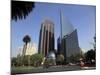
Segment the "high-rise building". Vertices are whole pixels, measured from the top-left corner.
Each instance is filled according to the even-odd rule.
[[[72,55],[75,55],[79,53],[80,53],[79,44],[78,42],[77,29],[74,29],[74,28],[71,23],[70,23],[68,19],[66,19],[61,13],[60,17],[61,27],[61,53],[64,55],[65,61],[68,61],[68,59],[66,59]]]
[[[57,40],[57,54],[60,54],[61,52],[61,40],[60,36]]]
[[[54,51],[54,23],[51,21],[46,19],[46,20],[43,21],[41,25],[40,33],[39,40],[38,53],[42,53],[45,57],[50,51]]]
[[[70,57],[71,55],[75,55],[79,53],[80,51],[78,41],[77,34],[77,30],[74,30],[71,34],[65,35],[62,39],[62,48],[64,51],[64,56],[66,57]]]

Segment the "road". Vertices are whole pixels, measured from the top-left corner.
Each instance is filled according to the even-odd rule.
[[[22,74],[35,73],[40,73],[49,72],[53,72],[66,71],[70,71],[83,70],[95,69],[95,67],[90,68],[86,67],[82,68],[79,66],[74,65],[72,66],[64,65],[62,66],[52,66],[48,68],[44,68],[43,70],[43,67],[33,68],[27,68],[19,69],[13,68],[12,71],[12,75],[17,74]]]

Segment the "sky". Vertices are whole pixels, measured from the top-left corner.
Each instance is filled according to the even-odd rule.
[[[70,21],[74,28],[75,29],[77,29],[79,45],[81,49],[82,49],[84,53],[85,52],[91,49],[92,47],[93,49],[93,45],[90,43],[93,42],[93,38],[95,34],[96,18],[96,8],[95,6],[85,5],[81,5],[65,4],[48,3],[42,3],[38,2],[38,4],[36,1],[35,6],[35,7],[32,11],[26,18],[27,19],[17,20],[18,21],[11,20],[11,55],[12,57],[16,56],[18,52],[18,48],[23,46],[23,40],[22,40],[25,35],[29,35],[30,36],[32,41],[31,42],[36,44],[37,48],[38,47],[39,39],[39,35],[41,24],[45,19],[48,19],[54,23],[54,27],[55,41],[55,49],[57,49],[57,39],[60,35],[61,34],[60,31],[60,10],[61,12],[64,16],[65,17]]]

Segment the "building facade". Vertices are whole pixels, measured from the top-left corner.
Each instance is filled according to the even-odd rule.
[[[25,55],[32,55],[37,53],[37,46],[33,43],[34,44],[29,43],[28,42],[27,47]]]
[[[37,47],[34,43],[32,44],[33,43],[28,43],[26,47],[26,45],[23,46],[22,54],[23,56],[28,55],[32,55],[36,53],[37,53]]]
[[[57,40],[57,54],[60,54],[61,52],[61,40],[60,36]]]
[[[66,61],[70,61],[69,60],[68,58],[72,55],[75,55],[79,53],[80,53],[79,45],[78,40],[77,29],[74,29],[73,25],[70,23],[68,19],[66,19],[61,13],[61,18],[60,16],[61,20],[60,18],[61,26],[61,52],[64,56],[64,60]]]
[[[54,50],[54,23],[51,21],[46,19],[46,20],[43,21],[41,25],[40,34],[39,39],[38,52],[38,53],[42,53],[45,57],[49,52]]]
[[[79,44],[78,43],[77,30],[74,30],[71,34],[67,35],[62,38],[62,50],[64,50],[63,55],[64,53],[64,57],[67,58],[71,56],[71,55],[75,55],[80,53]],[[66,60],[68,59],[64,59]]]

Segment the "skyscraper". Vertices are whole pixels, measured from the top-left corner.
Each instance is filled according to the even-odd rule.
[[[46,19],[46,20],[43,21],[41,25],[40,33],[39,40],[38,53],[42,53],[45,57],[50,51],[54,51],[54,23],[51,21]]]
[[[61,40],[60,36],[57,40],[57,54],[60,54],[61,52]]]
[[[68,19],[66,19],[61,13],[60,17],[61,27],[61,53],[64,55],[65,61],[68,61],[68,57],[72,56],[70,55],[75,55],[79,53],[80,53],[79,44],[78,42],[77,29],[74,29],[74,28],[71,23],[70,23]]]
[[[71,57],[69,56],[77,54],[80,52],[78,41],[77,34],[77,30],[74,30],[73,32],[68,35],[65,35],[62,39],[62,49],[66,51],[64,51],[65,55],[64,53],[65,57],[69,57]]]

